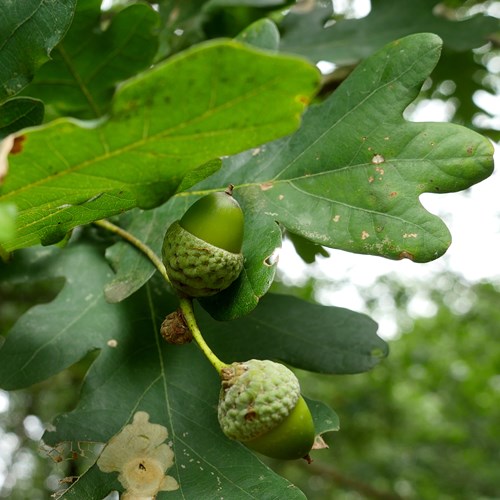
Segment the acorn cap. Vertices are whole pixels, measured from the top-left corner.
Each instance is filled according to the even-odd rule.
[[[246,362],[233,364],[222,370],[222,386],[220,394],[218,410],[218,417],[222,430],[229,438],[245,442],[256,438],[276,427],[285,420],[295,407],[300,397],[300,387],[298,379],[291,370],[281,364],[266,360],[257,360],[253,359]]]
[[[243,266],[243,255],[230,252],[210,244],[194,235],[185,229],[176,221],[168,229],[165,236],[162,249],[162,258],[172,285],[179,291],[186,295],[193,297],[201,297],[213,295],[228,287],[239,275]]]

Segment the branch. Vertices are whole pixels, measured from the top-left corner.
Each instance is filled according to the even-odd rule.
[[[336,468],[315,462],[310,467],[314,469],[317,473],[323,476],[328,476],[340,486],[344,488],[356,491],[367,498],[379,500],[403,500],[403,497],[393,492],[384,492],[377,489],[366,483],[347,477],[340,472]]]

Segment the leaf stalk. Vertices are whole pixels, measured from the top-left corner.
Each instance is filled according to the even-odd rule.
[[[199,347],[218,373],[220,375],[223,368],[229,366],[218,358],[205,341],[198,326],[193,310],[192,300],[186,297],[180,297],[180,307],[184,316],[186,323]],[[144,253],[160,273],[167,283],[170,283],[164,264],[151,248],[129,232],[105,219],[94,221],[94,224],[113,233],[118,235]]]
[[[161,260],[151,248],[129,232],[105,219],[94,221],[94,224],[118,235],[130,243],[142,252],[143,252],[157,269],[165,280],[170,283],[169,277],[168,277],[165,266]]]

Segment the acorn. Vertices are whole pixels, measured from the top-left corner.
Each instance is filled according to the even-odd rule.
[[[209,193],[192,204],[180,220],[174,222],[168,229],[165,235],[162,250],[162,257],[171,283],[181,294],[192,297],[206,297],[222,291],[238,278],[243,266],[243,257],[242,253],[244,217],[240,206],[232,195],[233,186],[231,184],[226,191]]]
[[[266,360],[253,359],[242,363],[234,363],[222,369],[221,373],[222,383],[218,408],[218,418],[222,430],[227,437],[241,442],[249,448],[269,457],[287,460],[303,458],[310,462],[309,453],[315,440],[315,430],[311,413],[304,399],[301,395],[299,382],[294,373],[282,364]]]

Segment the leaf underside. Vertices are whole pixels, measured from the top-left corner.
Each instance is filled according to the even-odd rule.
[[[421,0],[417,2],[407,2],[402,9],[400,0],[372,0],[370,13],[366,17],[359,19],[336,19],[336,22],[324,27],[332,15],[332,5],[327,3],[319,3],[313,11],[291,13],[285,17],[280,27],[282,34],[280,50],[303,55],[314,61],[331,61],[338,65],[351,65],[370,56],[385,45],[392,41],[415,33],[426,32],[434,33],[443,39],[446,48],[453,51],[462,52],[483,46],[487,41],[489,35],[497,31],[499,22],[496,18],[478,14],[461,21],[452,20],[438,13],[436,7],[438,0]]]
[[[44,114],[44,107],[42,102],[36,99],[20,97],[15,97],[5,102],[0,108],[0,142],[7,136],[25,128],[38,125],[42,122]]]

